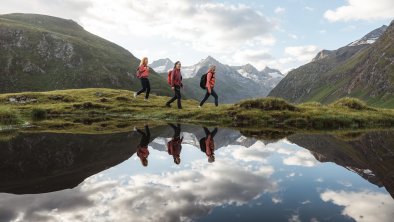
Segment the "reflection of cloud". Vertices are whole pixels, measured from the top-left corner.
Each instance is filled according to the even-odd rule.
[[[284,159],[283,162],[284,164],[289,165],[301,166],[310,167],[315,166],[318,162],[315,158],[309,151],[305,150],[301,150],[296,152],[290,156]]]
[[[299,215],[293,215],[287,220],[290,222],[301,222],[300,217],[299,219]]]
[[[322,200],[327,202],[330,201],[337,205],[345,207],[342,214],[351,217],[357,221],[370,222],[388,222],[393,220],[394,216],[394,200],[387,194],[380,193],[374,192],[363,191],[359,192],[335,191],[327,190],[321,194]]]
[[[242,205],[261,196],[265,192],[272,192],[276,190],[276,184],[267,178],[275,171],[271,166],[260,164],[255,168],[244,166],[243,162],[230,158],[223,158],[211,165],[202,164],[202,160],[196,161],[191,164],[191,169],[187,169],[159,174],[142,174],[121,179],[113,180],[98,176],[94,176],[85,180],[78,188],[46,194],[18,196],[14,195],[3,195],[0,204],[2,219],[21,221],[129,221],[131,217],[133,221],[179,221],[190,220],[197,217],[209,214],[214,207],[232,204],[237,205]]]
[[[264,143],[260,141],[257,141],[257,142],[247,149],[235,149],[232,153],[234,157],[240,160],[247,161],[252,161],[267,162],[267,159],[272,153],[273,152],[267,149],[266,148]]]

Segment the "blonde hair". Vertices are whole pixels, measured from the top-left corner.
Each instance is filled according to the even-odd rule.
[[[215,72],[216,70],[216,66],[215,65],[211,65],[208,70],[208,72]]]
[[[144,57],[141,59],[140,66],[144,65],[142,66],[147,66],[148,64],[148,58],[146,57]]]

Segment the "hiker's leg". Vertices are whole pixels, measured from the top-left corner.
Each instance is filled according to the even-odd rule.
[[[140,81],[141,81],[142,89],[136,93],[138,94],[136,95],[139,95],[144,92],[146,91],[146,79],[145,78],[141,78]]]
[[[213,88],[211,91],[211,95],[214,97],[215,101],[215,106],[218,106],[218,96],[214,90]]]
[[[211,132],[212,138],[215,137],[216,133],[217,135],[218,129],[216,128]]]
[[[137,129],[136,131],[144,137],[145,136],[146,136],[145,132],[141,131],[143,130]]]
[[[181,101],[181,96],[180,87],[176,87],[175,89],[177,97],[177,105],[179,109],[182,108]]]
[[[146,79],[146,93],[145,98],[148,99],[149,98],[150,90],[151,90],[150,83],[149,79]]]
[[[206,137],[208,137],[210,133],[211,132],[207,129],[209,128],[203,127]]]
[[[177,99],[177,95],[176,88],[174,88],[174,95],[167,103],[167,104],[171,104],[173,102]]]
[[[204,106],[203,105],[209,97],[210,95],[207,89],[205,96],[201,102],[200,101],[200,106]]]
[[[149,125],[145,125],[146,137],[147,135],[148,140],[150,140],[151,134],[150,135],[150,130],[148,126]]]

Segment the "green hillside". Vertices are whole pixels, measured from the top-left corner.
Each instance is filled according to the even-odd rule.
[[[140,87],[139,80],[135,78],[135,70],[139,63],[138,59],[125,49],[115,44],[86,31],[74,21],[49,16],[32,14],[9,14],[0,16],[0,89],[0,93],[31,91],[44,91],[62,89],[87,88],[92,87],[99,88],[130,89],[134,90]],[[169,87],[163,87],[165,81],[152,70],[151,80],[153,93],[164,95],[171,94]]]
[[[323,58],[300,67],[290,72],[269,95],[284,98],[292,102],[301,103],[299,102],[315,101],[325,103],[329,103],[343,97],[353,97],[361,99],[368,103],[369,105],[379,107],[394,108],[394,22],[392,22],[383,35],[373,45],[347,46],[337,50]]]

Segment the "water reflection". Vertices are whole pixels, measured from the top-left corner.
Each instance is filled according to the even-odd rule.
[[[348,135],[299,134],[289,135],[283,139],[266,137],[270,133],[260,133],[255,135],[265,135],[263,140],[245,136],[236,130],[209,128],[197,126],[171,124],[166,126],[137,128],[134,132],[106,135],[36,134],[21,134],[9,141],[0,141],[0,176],[5,179],[0,183],[0,190],[5,193],[0,194],[0,221],[221,221],[262,221],[391,221],[394,215],[393,189],[394,151],[393,132],[372,132]],[[7,194],[16,193],[25,195]]]

